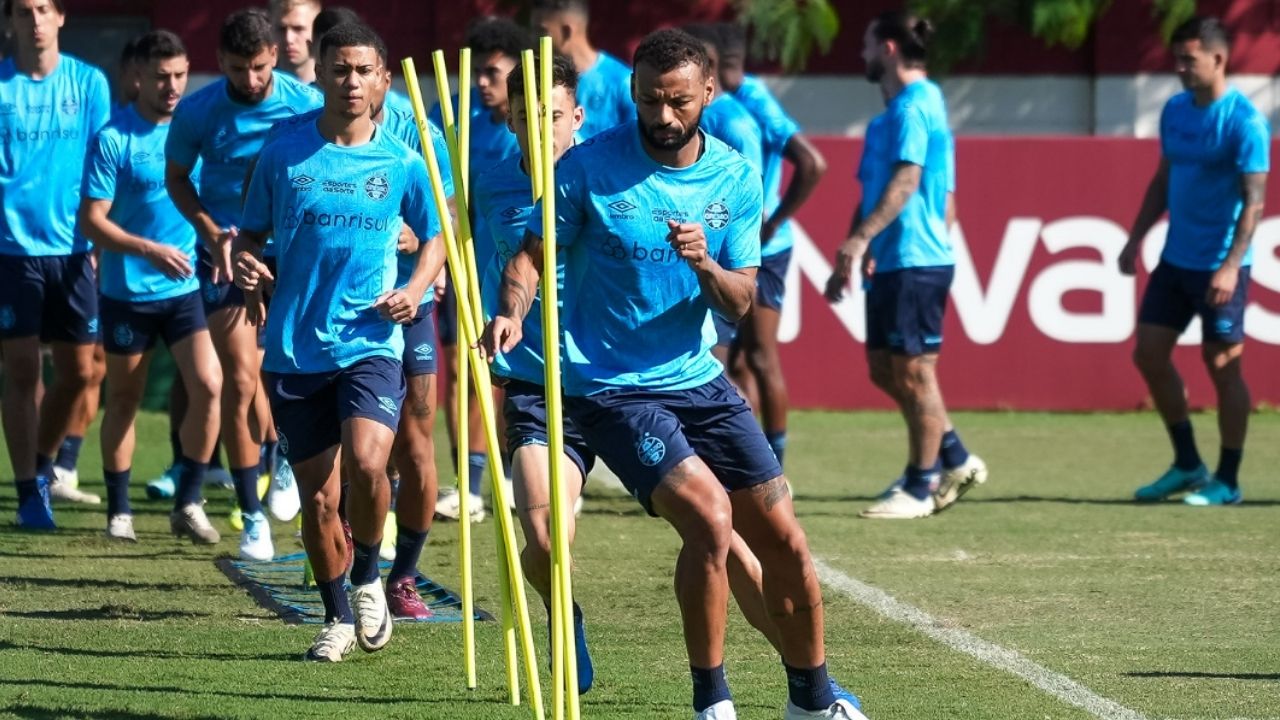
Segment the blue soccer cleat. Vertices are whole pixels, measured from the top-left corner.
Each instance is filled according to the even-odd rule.
[[[834,678],[829,676],[829,684],[833,694],[837,701],[843,701],[849,704],[855,709],[861,709],[861,701],[857,696],[840,685]]]
[[[56,530],[52,509],[50,504],[49,483],[48,478],[38,477],[36,481],[36,492],[22,501],[18,508],[16,521],[19,528],[34,531],[49,531]]]
[[[579,693],[584,694],[590,690],[593,684],[594,676],[593,664],[588,649],[585,628],[585,622],[580,608],[575,603],[574,626]]]
[[[1184,504],[1195,506],[1233,505],[1242,503],[1242,494],[1239,489],[1230,487],[1214,476],[1209,482],[1184,498]]]
[[[1192,470],[1182,470],[1172,466],[1159,478],[1151,484],[1141,487],[1135,492],[1134,499],[1140,502],[1157,502],[1165,500],[1174,495],[1197,490],[1208,482],[1209,478],[1207,468],[1202,464]]]
[[[175,463],[167,467],[159,477],[147,483],[146,492],[148,498],[153,500],[170,499],[175,495],[179,469]]]

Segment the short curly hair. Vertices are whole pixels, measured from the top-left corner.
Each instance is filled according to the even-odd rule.
[[[508,18],[491,16],[479,18],[472,23],[466,33],[465,44],[476,55],[485,56],[498,52],[518,60],[524,50],[533,49],[535,45],[535,38],[528,29]]]
[[[574,65],[568,57],[561,55],[555,55],[552,62],[552,81],[553,87],[563,87],[571,98],[576,102],[578,82],[579,76]],[[523,72],[523,63],[521,60],[507,76],[507,87],[508,97],[523,96],[525,92]],[[540,67],[535,62],[535,78],[539,78]]]
[[[259,8],[247,8],[235,12],[228,16],[221,27],[219,42],[219,48],[223,53],[251,59],[263,50],[274,46],[275,42],[271,22],[267,12]]]
[[[683,30],[675,29],[663,29],[651,33],[645,37],[635,51],[633,58],[633,67],[639,67],[642,63],[661,73],[666,73],[685,64],[694,64],[702,70],[704,76],[710,74],[710,60],[703,42]]]

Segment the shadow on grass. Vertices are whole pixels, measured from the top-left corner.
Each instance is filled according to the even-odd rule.
[[[61,588],[115,590],[152,592],[205,591],[225,588],[226,584],[200,584],[179,582],[165,583],[138,582],[98,578],[59,578],[12,576],[0,576],[0,586],[10,585],[19,586],[24,585],[45,588]]]
[[[1182,507],[1180,502],[1172,501],[1161,503],[1142,503],[1126,498],[1095,498],[1020,495],[1016,496],[976,497],[967,496],[958,502],[963,505],[982,504],[1051,504],[1105,506],[1127,506],[1147,508],[1162,507]],[[875,502],[879,496],[861,495],[820,495],[800,493],[793,496],[796,502],[813,502],[817,503],[838,502]],[[1244,500],[1240,505],[1246,507],[1280,507],[1280,500]]]
[[[1189,671],[1136,671],[1123,674],[1128,677],[1145,678],[1174,678],[1197,679],[1212,679],[1258,681],[1280,681],[1280,673],[1220,673]]]
[[[343,694],[335,696],[327,696],[322,693],[309,694],[282,692],[278,685],[260,692],[236,691],[197,686],[149,686],[138,684],[97,683],[53,680],[42,678],[22,678],[18,679],[0,679],[0,685],[24,688],[38,687],[59,690],[70,690],[104,692],[146,693],[160,695],[177,695],[188,699],[202,697],[232,698],[248,700],[266,700],[303,702],[313,704],[336,703],[346,705],[381,705],[386,706],[411,704],[455,706],[471,697],[463,691],[437,697],[391,697],[376,695]],[[66,717],[68,713],[64,712],[52,717]],[[74,713],[74,717],[85,717],[78,713]],[[301,667],[303,663],[299,656],[298,663]],[[100,717],[118,717],[113,714]],[[166,717],[144,715],[143,717]]]
[[[15,704],[0,708],[18,718],[33,720],[60,720],[64,718],[72,717],[82,720],[164,720],[175,717],[180,717],[192,720],[222,720],[223,716],[203,715],[197,716],[184,713],[177,715],[167,715],[149,712],[137,712],[120,709],[110,709],[87,711],[81,709],[69,710],[64,707],[49,707],[31,704]]]
[[[211,617],[210,613],[183,611],[160,611],[142,610],[121,605],[106,605],[96,608],[81,608],[61,610],[11,611],[0,611],[0,617],[71,621],[102,620],[130,620],[144,622],[152,622],[179,619],[189,619],[197,617]]]
[[[186,555],[174,550],[132,554],[126,553],[97,553],[81,554],[72,552],[64,553],[45,553],[14,551],[0,551],[0,559],[9,558],[36,560],[136,560],[188,561],[207,564],[211,559],[206,555]]]
[[[176,660],[257,661],[296,661],[301,657],[300,653],[239,653],[211,652],[203,650],[187,653],[161,649],[143,649],[115,650],[67,647],[29,643],[14,643],[0,640],[0,652],[11,650],[23,652],[31,651],[75,657],[116,658],[141,658],[163,660],[169,659]]]

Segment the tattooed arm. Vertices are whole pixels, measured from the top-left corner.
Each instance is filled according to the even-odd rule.
[[[491,363],[498,353],[508,352],[518,344],[522,337],[522,324],[538,293],[543,267],[543,239],[527,231],[521,249],[513,255],[504,268],[499,293],[499,312],[486,326],[480,340],[480,351]]]
[[[865,253],[872,239],[886,229],[901,213],[907,202],[920,186],[923,168],[913,163],[902,162],[897,164],[886,187],[873,210],[864,216],[859,212],[855,212],[855,221],[849,237],[843,242],[837,251],[833,273],[827,284],[826,297],[833,302],[841,299],[852,275],[854,265]]]
[[[1244,205],[1236,224],[1234,237],[1226,258],[1213,276],[1207,294],[1207,302],[1214,307],[1220,307],[1228,303],[1234,294],[1239,276],[1239,271],[1257,226],[1261,219],[1264,205],[1266,186],[1266,173],[1246,173],[1241,175],[1241,194]]]

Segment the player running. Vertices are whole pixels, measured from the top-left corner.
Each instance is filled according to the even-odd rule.
[[[578,137],[585,139],[634,118],[635,109],[631,94],[631,69],[622,61],[605,51],[595,48],[589,37],[589,9],[587,0],[534,0],[530,17],[533,28],[541,34],[552,38],[554,52],[568,56],[572,60],[579,77],[577,95],[586,115]]]
[[[1175,456],[1173,466],[1156,481],[1135,491],[1138,501],[1158,501],[1186,492],[1184,503],[1197,506],[1237,504],[1243,500],[1237,480],[1252,402],[1241,371],[1245,310],[1252,258],[1251,240],[1262,216],[1269,165],[1270,135],[1267,120],[1241,92],[1227,83],[1226,70],[1230,55],[1229,34],[1217,18],[1196,17],[1179,26],[1171,40],[1178,75],[1186,91],[1171,98],[1164,107],[1160,127],[1162,157],[1119,260],[1122,273],[1134,275],[1143,240],[1166,208],[1169,213],[1168,233],[1159,264],[1152,273],[1139,313],[1134,361],[1170,434]],[[1202,321],[1202,357],[1217,394],[1221,450],[1216,471],[1210,476],[1196,448],[1183,382],[1171,358],[1178,339],[1197,315]]]

